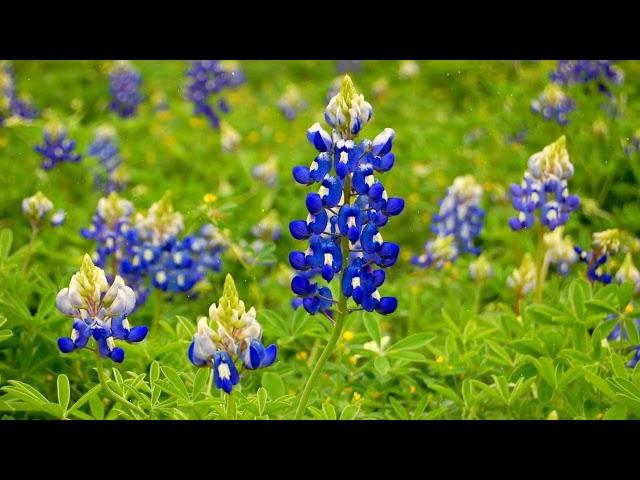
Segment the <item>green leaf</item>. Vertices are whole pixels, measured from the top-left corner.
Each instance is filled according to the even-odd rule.
[[[2,329],[4,330],[0,330],[0,342],[2,342],[10,338],[13,334],[11,330],[7,329]]]
[[[60,374],[57,378],[57,387],[58,403],[65,414],[70,401],[70,383],[68,377],[64,374]]]
[[[538,341],[531,339],[522,339],[514,342],[513,346],[516,352],[523,354],[532,356],[537,357],[544,355],[543,347]]]
[[[399,419],[403,420],[407,420],[409,419],[409,415],[405,407],[395,398],[391,396],[389,396],[389,400],[392,407]]]
[[[424,347],[434,339],[434,336],[426,333],[417,333],[404,338],[395,343],[388,348],[389,352],[393,351],[406,350],[412,350]]]
[[[569,285],[569,297],[570,297],[573,309],[578,319],[582,319],[586,312],[585,301],[590,295],[590,285],[585,279],[576,279]]]
[[[615,399],[615,393],[609,385],[606,380],[602,378],[596,374],[590,371],[585,369],[584,371],[585,379],[590,383],[598,390],[602,393],[606,395],[610,399]]]
[[[359,412],[360,408],[358,405],[352,405],[347,405],[342,411],[339,418],[341,420],[351,420],[355,419],[355,418]]]
[[[100,420],[104,419],[105,410],[104,408],[104,404],[101,398],[97,396],[92,396],[89,400],[89,406],[91,414],[94,418]]]
[[[464,407],[464,402],[456,392],[449,387],[433,383],[428,385],[428,389],[429,388],[435,391],[444,397],[456,403],[459,407]]]
[[[189,395],[188,391],[184,382],[178,373],[172,368],[168,366],[163,366],[160,368],[169,381],[175,388],[181,398],[187,400],[189,399]]]
[[[68,411],[68,415],[74,413],[81,407],[90,400],[98,394],[102,390],[103,386],[99,384],[94,386],[88,391],[79,398]]]
[[[636,321],[629,318],[624,318],[624,325],[627,332],[629,341],[633,344],[636,345],[640,344],[640,337],[637,326]]]
[[[527,318],[531,318],[537,322],[542,323],[553,323],[555,318],[563,314],[563,312],[555,308],[551,307],[547,305],[539,304],[532,304],[527,307],[525,311],[526,311]]]
[[[584,374],[584,369],[579,366],[575,366],[577,367],[572,367],[565,371],[564,371],[562,375],[558,381],[558,388],[561,389],[565,388],[566,386],[582,377]]]
[[[309,406],[308,405],[307,410],[311,412],[312,416],[317,420],[326,420],[326,417],[323,411],[313,406]]]
[[[509,378],[509,382],[514,382],[521,378],[527,379],[532,377],[536,375],[537,371],[536,367],[531,363],[527,362],[515,368],[511,374]]]
[[[387,358],[383,356],[379,356],[374,359],[374,365],[375,369],[383,376],[386,375],[390,367],[390,364]]]
[[[550,359],[545,357],[540,357],[542,358],[532,360],[541,377],[552,389],[555,389],[557,385],[555,369]]]
[[[419,400],[413,413],[411,417],[411,419],[415,420],[420,419],[424,412],[428,403],[428,397],[425,395]]]
[[[336,411],[334,406],[327,402],[323,402],[322,407],[322,409],[324,413],[325,418],[329,420],[336,420],[337,416]]]
[[[618,300],[620,308],[624,309],[631,301],[634,290],[634,285],[630,282],[626,282],[619,285],[618,294]]]
[[[392,358],[404,360],[414,362],[420,362],[424,363],[428,361],[425,355],[418,352],[407,350],[400,350],[398,351],[388,351],[385,355]]]
[[[603,417],[604,420],[627,420],[627,409],[624,405],[618,404],[609,408],[605,413]]]
[[[376,343],[379,346],[381,346],[381,334],[378,317],[374,315],[363,315],[363,319],[365,328],[371,337]]]
[[[608,303],[602,300],[594,299],[585,301],[585,304],[588,310],[594,312],[599,313],[614,314],[618,315],[618,311],[612,306]]]
[[[266,371],[262,376],[262,386],[265,388],[271,399],[275,399],[281,397],[285,395],[285,385],[280,375],[276,374],[277,373]]]
[[[555,357],[562,347],[564,339],[563,335],[558,332],[554,330],[546,331],[540,334],[545,344],[546,349],[549,354],[551,358]]]
[[[209,374],[211,370],[210,368],[199,368],[196,373],[194,377],[193,385],[192,394],[191,398],[195,400],[199,394],[203,392],[207,383],[209,378]]]
[[[267,402],[267,398],[268,394],[267,391],[264,387],[260,387],[257,392],[257,396],[256,394],[258,409],[258,410],[261,415],[264,411]]]
[[[4,263],[4,262],[8,257],[11,249],[13,238],[13,234],[12,230],[8,229],[3,229],[0,233],[0,263]]]

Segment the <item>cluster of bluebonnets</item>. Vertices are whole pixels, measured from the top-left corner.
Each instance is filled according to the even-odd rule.
[[[36,118],[40,114],[31,101],[19,97],[16,84],[16,78],[12,66],[4,61],[0,61],[0,127],[10,118],[29,120]]]
[[[392,148],[395,132],[387,127],[372,140],[357,138],[372,117],[373,109],[346,75],[332,94],[324,113],[330,133],[317,122],[307,130],[307,138],[318,153],[311,165],[293,168],[294,181],[305,186],[317,185],[317,191],[306,194],[307,219],[291,221],[289,228],[293,238],[309,242],[306,251],[291,251],[288,260],[296,272],[291,281],[295,307],[301,306],[310,314],[322,313],[333,321],[337,314],[346,314],[348,298],[364,311],[391,314],[398,308],[397,298],[378,292],[386,279],[386,269],[397,262],[400,248],[396,243],[383,240],[382,232],[391,217],[402,213],[405,200],[388,196],[379,175],[391,170],[396,160]],[[221,253],[229,246],[226,237],[212,224],[205,224],[193,234],[184,235],[183,215],[175,211],[167,194],[144,213],[136,213],[133,204],[116,193],[125,187],[120,168],[122,161],[114,129],[108,127],[98,130],[87,154],[98,158],[104,171],[96,176],[96,186],[108,196],[100,199],[91,226],[82,230],[82,236],[97,243],[93,256],[85,255],[82,266],[56,298],[56,308],[73,319],[71,335],[58,339],[58,347],[64,354],[88,347],[93,337],[97,354],[118,363],[124,360],[124,351],[116,342],[138,343],[147,337],[148,326],[131,326],[127,317],[146,302],[152,288],[194,296],[208,272],[221,271]],[[541,263],[527,254],[506,281],[520,297],[539,286],[549,265],[565,276],[578,261],[586,264],[586,276],[592,283],[631,282],[640,292],[640,275],[629,253],[615,275],[605,269],[607,261],[620,250],[620,231],[613,229],[594,233],[591,248],[584,250],[563,233],[571,214],[580,207],[580,197],[568,193],[568,180],[575,174],[563,136],[530,157],[521,183],[510,185],[511,202],[517,213],[508,222],[513,232],[538,228],[545,253]],[[195,366],[212,368],[215,386],[229,395],[240,380],[241,370],[269,367],[278,357],[275,343],[265,347],[255,308],[245,309],[231,276],[227,274],[221,298],[209,308],[209,317],[201,317],[187,355]],[[427,242],[423,253],[410,260],[415,266],[441,268],[466,253],[477,256],[482,252],[477,242],[484,224],[485,212],[481,206],[483,189],[472,175],[457,177],[439,202],[431,227],[434,237]],[[186,92],[197,114],[205,116],[213,128],[220,128],[223,149],[231,153],[239,141],[239,134],[219,119],[230,108],[220,93],[245,81],[240,71],[228,71],[216,60],[191,61]],[[609,94],[609,85],[622,83],[623,73],[608,61],[561,61],[541,96],[531,104],[534,111],[563,125],[577,105],[560,87],[594,82],[600,91]],[[140,74],[127,62],[117,62],[110,72],[111,110],[123,117],[134,116],[142,100]],[[45,171],[62,162],[78,162],[82,159],[61,123],[46,127],[43,144],[34,148],[42,157]],[[13,73],[6,67],[0,70],[0,124],[11,116],[34,118],[37,112],[29,103],[17,99]],[[54,205],[40,192],[23,200],[22,208],[35,233],[46,221],[57,227],[65,221],[64,209],[50,215]],[[271,212],[252,228],[254,252],[282,236],[277,215]],[[291,121],[306,104],[294,87],[288,89],[277,105]],[[273,157],[252,170],[252,175],[271,187],[277,182],[277,161]],[[482,255],[469,265],[469,276],[480,283],[494,274],[488,260]],[[628,340],[627,332],[619,324],[608,338],[613,341]],[[628,365],[634,367],[640,359],[640,345]],[[406,79],[414,75],[407,66]]]
[[[135,291],[138,305],[145,303],[151,288],[172,292],[181,292],[195,297],[194,287],[205,278],[208,271],[221,271],[221,254],[227,246],[226,241],[214,224],[204,224],[196,234],[180,236],[184,229],[182,213],[175,211],[168,195],[152,205],[146,214],[139,213],[135,214],[133,204],[112,192],[109,196],[100,199],[91,226],[81,231],[82,236],[96,241],[97,246],[93,259],[97,266],[107,269],[111,278],[120,274]]]
[[[480,204],[483,191],[473,176],[468,175],[455,178],[453,183],[447,190],[445,197],[438,202],[439,212],[433,216],[431,228],[436,237],[426,243],[424,253],[418,256],[414,256],[411,261],[414,265],[426,268],[433,265],[439,269],[449,262],[453,262],[461,253],[479,254],[481,250],[474,242],[481,232],[484,222],[485,213]]]
[[[396,297],[381,297],[378,289],[384,283],[386,276],[384,269],[396,263],[400,251],[397,244],[383,240],[381,232],[391,216],[399,215],[404,207],[404,200],[398,197],[389,197],[382,183],[375,174],[390,171],[396,159],[391,150],[395,132],[388,127],[371,141],[366,139],[356,143],[357,136],[372,117],[372,107],[356,90],[349,76],[345,76],[339,92],[330,101],[325,110],[325,120],[333,129],[331,135],[317,123],[308,129],[307,138],[319,153],[309,167],[299,166],[293,169],[294,180],[303,185],[319,184],[319,190],[306,196],[307,219],[290,222],[290,232],[295,239],[309,241],[307,251],[292,251],[289,257],[291,267],[300,272],[291,280],[292,291],[302,299],[302,305],[309,314],[322,313],[333,319],[335,299],[329,286],[320,286],[316,277],[321,277],[329,284],[342,272],[339,284],[342,298],[352,298],[363,310],[389,314],[397,309]]]

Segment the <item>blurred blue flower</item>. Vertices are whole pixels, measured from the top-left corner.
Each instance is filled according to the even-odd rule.
[[[42,169],[49,170],[56,166],[59,162],[79,162],[83,157],[79,154],[74,152],[76,141],[67,138],[67,132],[60,124],[51,124],[44,128],[44,141],[42,145],[36,145],[33,149],[43,157]]]
[[[219,94],[226,88],[235,88],[244,82],[244,75],[239,71],[228,71],[224,69],[218,60],[193,60],[186,74],[189,82],[186,88],[186,98],[194,103],[194,113],[205,116],[213,128],[218,129],[220,125],[220,113],[229,113],[229,106],[224,98],[218,96],[215,109],[210,103],[210,97]]]
[[[121,117],[125,118],[133,116],[136,114],[138,106],[144,98],[140,92],[140,87],[142,82],[142,78],[138,71],[127,61],[116,61],[110,71],[110,84],[109,91],[112,98],[110,109],[116,113]]]
[[[604,271],[604,267],[609,258],[618,251],[620,243],[620,237],[618,229],[609,229],[604,231],[594,233],[591,246],[591,250],[585,250],[577,245],[574,248],[579,260],[587,265],[587,278],[592,282],[600,282],[604,284],[610,284],[614,277],[609,273]]]
[[[531,108],[533,112],[542,115],[545,120],[553,120],[562,125],[568,124],[567,114],[575,109],[575,101],[563,92],[557,85],[549,84],[543,91],[538,98],[531,101]]]
[[[517,216],[509,219],[509,226],[515,231],[532,228],[537,218],[541,223],[551,231],[567,222],[570,214],[578,208],[580,204],[579,197],[568,194],[568,179],[574,174],[574,168],[569,160],[565,137],[561,136],[557,141],[549,145],[529,158],[528,167],[520,184],[512,184],[510,188],[513,208],[518,212]]]
[[[618,85],[622,83],[624,79],[624,73],[620,68],[614,65],[612,61],[606,60],[559,60],[555,71],[550,74],[550,79],[554,82],[563,85],[584,84],[593,82],[597,83],[599,90],[604,93],[609,93],[607,83]]]
[[[337,303],[330,288],[319,284],[317,279],[320,275],[329,285],[341,272],[340,287],[344,295],[351,298],[365,310],[388,314],[396,310],[398,300],[393,297],[381,297],[378,289],[384,282],[386,276],[384,269],[391,266],[398,260],[399,248],[397,244],[384,241],[380,232],[387,223],[389,217],[400,214],[404,207],[402,198],[388,197],[386,190],[375,174],[390,171],[396,159],[391,150],[395,132],[388,127],[372,141],[366,139],[356,144],[355,139],[360,131],[371,119],[372,107],[355,89],[350,78],[345,75],[339,92],[329,101],[325,111],[325,119],[333,129],[331,136],[318,123],[307,129],[307,139],[319,153],[310,167],[298,166],[293,169],[293,178],[302,185],[320,184],[317,193],[309,193],[306,198],[307,219],[292,221],[289,227],[293,238],[309,241],[309,248],[305,251],[292,251],[289,256],[290,265],[298,272],[293,278],[291,284],[292,291],[302,299],[302,306],[309,313],[314,314],[320,312],[333,319],[332,304]],[[348,255],[343,259],[343,248],[348,248]]]
[[[107,194],[113,191],[120,191],[125,187],[119,172],[119,168],[123,162],[119,152],[119,148],[116,142],[117,140],[115,129],[107,126],[103,126],[97,130],[92,143],[89,147],[88,154],[98,158],[104,171],[96,174],[95,180],[96,186]]]
[[[13,69],[10,64],[0,61],[0,126],[3,126],[8,118],[25,119],[29,120],[36,118],[39,113],[32,102],[18,98],[17,93],[15,74]]]
[[[428,267],[435,263],[437,268],[441,268],[446,262],[454,261],[460,253],[470,253],[477,256],[480,252],[480,248],[475,245],[474,241],[479,235],[483,227],[485,213],[480,206],[480,201],[483,193],[482,188],[472,175],[458,176],[447,190],[445,197],[438,202],[440,208],[438,214],[433,216],[431,229],[439,241],[430,240],[425,246],[425,251],[422,255],[413,257],[412,263],[419,266]],[[453,240],[448,240],[449,236]]]

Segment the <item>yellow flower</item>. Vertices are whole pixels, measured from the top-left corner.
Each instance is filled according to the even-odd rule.
[[[624,313],[627,314],[627,315],[632,313],[634,309],[633,305],[630,302],[625,308],[625,309]]]
[[[445,360],[444,356],[440,355],[436,358],[436,363],[438,364],[442,364],[446,361]]]
[[[218,197],[214,194],[210,193],[206,193],[203,197],[203,202],[207,204],[210,203],[212,203],[216,201]]]
[[[412,394],[416,393],[417,390],[415,386],[413,385],[411,385],[409,390],[411,394]]]
[[[356,391],[353,394],[353,402],[357,402],[357,401],[361,400],[362,396],[361,394]]]
[[[296,354],[296,358],[300,360],[305,361],[308,359],[308,352],[304,351],[301,351]]]
[[[346,330],[343,334],[343,336],[344,340],[349,341],[353,340],[354,336],[353,332],[349,330]]]
[[[358,357],[356,355],[353,355],[349,356],[349,362],[353,365],[355,366],[357,363]]]

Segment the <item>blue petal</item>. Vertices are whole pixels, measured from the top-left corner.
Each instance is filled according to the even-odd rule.
[[[147,336],[148,332],[148,326],[136,326],[131,329],[128,336],[127,341],[130,343],[134,343],[142,341]]]
[[[121,363],[124,359],[125,353],[123,349],[119,347],[117,347],[112,350],[110,357],[115,363]]]
[[[61,352],[64,353],[70,353],[74,351],[75,347],[74,343],[72,339],[68,337],[62,337],[58,339],[58,346]]]

